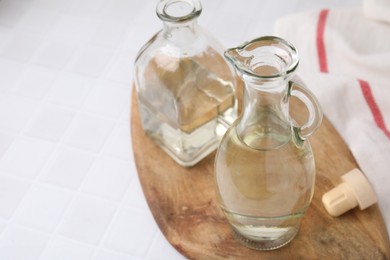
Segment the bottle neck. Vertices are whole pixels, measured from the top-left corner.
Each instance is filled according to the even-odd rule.
[[[172,42],[178,45],[187,45],[194,41],[196,39],[198,32],[198,27],[197,19],[193,19],[185,22],[174,22],[164,21],[163,33],[164,37],[168,39]]]
[[[160,0],[156,8],[156,13],[160,20],[163,21],[164,25],[161,35],[163,39],[169,42],[168,52],[170,52],[172,56],[183,57],[193,56],[195,53],[199,52],[199,49],[202,49],[205,41],[202,37],[198,37],[201,35],[199,27],[197,23],[197,19],[200,15],[202,11],[202,7],[199,0]]]

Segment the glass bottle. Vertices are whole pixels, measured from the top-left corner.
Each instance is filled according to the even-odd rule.
[[[197,24],[197,19],[202,10],[200,2],[196,0],[162,0],[157,4],[156,13],[163,22],[163,29],[153,36],[140,51],[135,62],[135,84],[142,121],[143,128],[148,135],[179,164],[183,166],[192,166],[216,149],[223,135],[236,117],[236,107],[235,88],[236,80],[234,71],[228,62],[223,57],[224,48]]]
[[[278,248],[290,242],[298,231],[301,219],[305,213],[312,199],[315,179],[315,164],[311,147],[307,138],[320,126],[322,119],[322,112],[316,99],[310,91],[293,80],[294,73],[298,65],[298,56],[294,47],[283,39],[271,36],[266,36],[255,39],[236,48],[229,49],[225,52],[225,56],[233,65],[244,82],[243,113],[233,124],[226,133],[222,140],[217,152],[215,164],[215,177],[219,203],[232,228],[234,236],[237,240],[249,247],[260,250],[269,250]],[[295,96],[305,104],[309,113],[308,120],[303,126],[298,126],[289,114],[289,102],[290,96]]]

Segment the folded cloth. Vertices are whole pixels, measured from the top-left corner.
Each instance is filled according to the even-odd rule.
[[[390,23],[390,0],[364,0],[363,3],[363,10],[366,17],[373,19]]]
[[[341,135],[354,155],[360,167],[372,184],[378,196],[378,202],[390,235],[390,90],[390,23],[386,23],[367,17],[362,9],[345,9],[343,10],[324,10],[300,14],[284,18],[276,22],[276,34],[286,39],[298,48],[300,59],[300,66],[298,74],[319,99],[325,114]]]

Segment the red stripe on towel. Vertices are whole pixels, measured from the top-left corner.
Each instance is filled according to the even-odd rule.
[[[329,9],[325,9],[320,12],[317,27],[317,33],[316,38],[318,58],[319,62],[320,72],[328,73],[328,68],[324,36],[326,21],[329,13]],[[370,109],[376,124],[384,133],[390,139],[390,132],[387,128],[381,112],[376,102],[372,93],[371,88],[368,82],[363,80],[358,80],[364,97]]]
[[[325,26],[327,18],[329,11],[328,9],[323,9],[320,13],[317,26],[317,36],[316,40],[317,46],[317,50],[319,62],[320,71],[323,72],[328,72],[328,67],[327,62],[326,51],[324,42],[324,38]]]
[[[390,137],[390,132],[386,127],[384,119],[380,110],[375,100],[368,82],[363,80],[359,80],[359,83],[364,97],[370,109],[375,121],[377,125],[385,134],[389,139]]]

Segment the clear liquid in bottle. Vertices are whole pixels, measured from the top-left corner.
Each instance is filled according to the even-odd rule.
[[[134,68],[135,84],[143,127],[146,133],[166,152],[180,165],[189,167],[194,165],[215,150],[223,135],[236,118],[237,110],[235,94],[235,87],[236,81],[235,74],[229,63],[223,57],[224,48],[208,32],[198,25],[197,20],[202,11],[201,3],[197,0],[160,0],[156,8],[156,14],[163,23],[163,28],[152,37],[141,49],[137,56]]]
[[[144,90],[138,94],[144,130],[173,158],[180,164],[186,166],[192,165],[217,148],[219,142],[223,135],[236,117],[236,108],[233,82],[220,77],[193,58],[165,59],[160,55],[150,61],[145,71],[149,77]],[[230,72],[227,65],[225,75]]]
[[[295,47],[283,39],[272,36],[265,36],[251,40],[238,47],[228,49],[224,56],[233,64],[244,83],[242,114],[230,127],[220,143],[215,162],[215,182],[220,206],[233,230],[234,237],[245,246],[260,250],[272,250],[283,246],[292,240],[298,232],[301,220],[310,204],[313,195],[315,178],[315,162],[308,138],[320,126],[322,119],[322,111],[315,97],[306,87],[294,80],[294,74],[299,62]],[[308,112],[308,120],[300,127],[290,115],[290,97],[298,98],[306,107]]]
[[[265,133],[253,132],[242,139],[238,136],[234,125],[225,136],[218,151],[216,166],[216,180],[219,192],[218,196],[222,209],[234,231],[235,238],[248,246],[256,249],[269,250],[280,247],[292,240],[298,231],[300,222],[309,205],[313,195],[315,176],[315,165],[309,143],[305,143],[302,147],[296,145],[292,136],[275,136],[271,137]],[[252,148],[263,141],[273,139],[273,144],[279,144],[275,148],[266,150]]]

